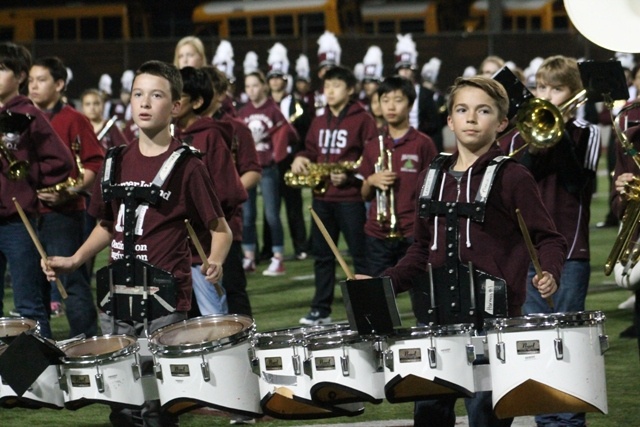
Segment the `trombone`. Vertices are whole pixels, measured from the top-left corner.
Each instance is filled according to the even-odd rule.
[[[571,98],[560,105],[556,106],[549,101],[539,98],[533,98],[526,101],[518,111],[516,117],[516,127],[525,143],[520,147],[509,154],[510,158],[514,156],[523,149],[530,145],[535,148],[542,149],[553,147],[561,140],[564,130],[564,117],[582,105],[587,99],[587,89],[582,89]]]

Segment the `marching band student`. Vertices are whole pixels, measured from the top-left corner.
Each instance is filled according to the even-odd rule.
[[[475,76],[468,78],[458,78],[451,89],[448,101],[448,125],[455,135],[457,150],[453,155],[440,155],[418,177],[419,205],[414,231],[414,241],[404,258],[394,267],[386,270],[383,274],[390,277],[397,293],[417,286],[429,293],[429,285],[420,282],[430,271],[436,279],[431,284],[436,314],[434,321],[440,324],[452,324],[471,318],[479,327],[487,312],[467,316],[470,307],[485,307],[482,300],[493,296],[495,316],[519,316],[526,296],[525,282],[530,261],[518,224],[516,209],[520,209],[539,255],[544,277],[534,276],[533,283],[542,297],[548,297],[556,291],[567,246],[562,236],[558,234],[549,215],[544,208],[534,179],[524,166],[504,158],[495,137],[507,126],[508,96],[500,84],[489,78]],[[414,417],[415,425],[446,427],[455,425],[455,397],[443,397],[418,403]],[[474,398],[465,399],[471,426],[494,427],[511,426],[512,419],[497,419],[491,408],[491,392],[478,392]],[[485,283],[491,275],[496,284],[493,295],[484,295]],[[493,180],[488,194],[479,194],[480,186],[485,179]],[[473,306],[461,295],[470,295],[471,285],[477,300]],[[498,282],[503,283],[506,295],[498,289]],[[458,295],[449,289],[459,289]],[[474,280],[468,278],[472,272]]]
[[[569,110],[563,117],[565,122],[562,139],[552,147],[540,149],[530,146],[520,152],[520,162],[527,166],[536,180],[545,207],[552,217],[557,229],[568,242],[568,251],[558,291],[553,297],[553,308],[548,304],[528,281],[526,301],[523,308],[525,314],[540,313],[584,311],[590,276],[590,257],[589,236],[590,206],[595,187],[597,166],[601,148],[600,128],[583,120],[576,119]],[[577,63],[574,59],[562,56],[552,56],[544,60],[536,74],[536,96],[549,101],[555,106],[559,106],[579,92],[583,87]],[[585,424],[585,413],[572,414],[565,413],[535,416],[539,426],[581,426]],[[521,136],[517,133],[500,139],[504,152],[512,152],[525,144]],[[533,267],[529,271],[529,278],[535,274]]]
[[[379,47],[374,45],[369,47],[363,59],[363,64],[362,93],[359,100],[365,107],[366,111],[371,111],[371,99],[374,93],[376,93],[382,78],[383,67],[382,58],[382,51]]]
[[[277,164],[286,157],[289,141],[298,138],[295,130],[281,112],[279,108],[273,100],[267,96],[267,82],[263,72],[255,71],[245,75],[245,90],[249,98],[249,102],[238,110],[238,116],[243,119],[251,131],[262,169],[262,177],[259,184],[262,191],[262,198],[267,222],[271,232],[273,257],[268,268],[263,271],[262,275],[273,276],[285,275],[284,258],[284,235],[280,215],[279,172]],[[243,242],[245,271],[255,271],[255,262],[257,239],[256,219],[257,211],[256,201],[258,192],[254,188],[249,191],[249,198],[243,207],[244,220],[243,225]]]
[[[213,96],[212,82],[204,71],[188,66],[180,69],[183,85],[180,108],[175,115],[176,128],[174,133],[177,138],[199,150],[213,182],[215,191],[227,222],[247,199],[247,193],[242,185],[234,164],[229,146],[225,140],[231,140],[231,128],[226,135],[222,134],[227,128],[214,121],[211,117],[203,115],[211,103]],[[192,276],[193,288],[199,310],[202,315],[217,314],[227,314],[228,310],[226,295],[220,295],[206,280],[201,269],[203,262],[192,244]],[[204,224],[192,224],[204,247],[209,247],[210,234]]]
[[[105,119],[102,113],[105,107],[104,98],[101,92],[97,89],[87,89],[82,93],[80,98],[81,102],[82,113],[88,118],[97,137],[103,134],[99,141],[100,145],[106,150],[112,147],[127,144],[127,141],[122,133],[116,123],[111,122],[107,119]]]
[[[326,71],[324,78],[324,91],[328,107],[322,116],[314,118],[305,141],[305,149],[296,156],[291,168],[293,173],[307,175],[310,163],[327,164],[336,164],[347,162],[355,163],[360,159],[366,142],[376,139],[378,133],[374,119],[364,109],[361,104],[352,100],[356,78],[350,70],[341,66],[335,66]],[[365,238],[364,234],[365,208],[360,192],[362,181],[355,177],[353,169],[340,172],[333,171],[322,180],[327,190],[321,194],[314,192],[312,206],[328,231],[334,242],[338,240],[340,232],[345,236],[357,273],[367,272]],[[312,224],[312,252],[314,256],[315,292],[310,311],[306,316],[301,318],[299,322],[305,325],[316,325],[330,322],[331,307],[334,295],[336,259],[317,226]]]
[[[261,169],[251,132],[242,120],[223,111],[223,106],[228,98],[229,82],[225,73],[217,68],[206,66],[201,69],[211,78],[214,91],[214,97],[209,108],[203,115],[210,116],[219,123],[229,125],[232,130],[232,139],[230,148],[234,164],[243,186],[246,191],[256,187],[261,178]],[[226,293],[229,313],[242,314],[252,317],[252,311],[247,289],[247,280],[243,265],[244,254],[242,249],[243,223],[242,207],[234,212],[234,215],[227,221],[233,234],[233,241],[227,257],[223,265],[225,274],[221,281]]]
[[[413,241],[413,226],[415,218],[416,196],[415,182],[419,173],[428,166],[436,155],[435,146],[429,137],[419,132],[409,125],[408,115],[416,96],[412,81],[398,76],[384,78],[377,91],[380,106],[387,125],[380,135],[382,142],[377,144],[373,141],[365,145],[361,164],[358,170],[363,179],[361,193],[364,200],[369,201],[382,196],[387,201],[379,206],[387,206],[386,216],[382,221],[378,220],[378,203],[372,202],[368,212],[364,230],[366,235],[368,269],[373,276],[378,276],[386,269],[396,264],[402,258]],[[389,192],[393,192],[395,204],[391,205]],[[395,216],[396,224],[391,224],[391,215]],[[391,156],[391,170],[389,166],[389,156]],[[376,164],[380,162],[380,167],[376,171]],[[397,232],[397,236],[392,235],[391,232]]]
[[[478,70],[478,74],[487,77],[491,77],[500,69],[505,66],[505,62],[500,56],[490,55],[485,58],[481,63]]]
[[[58,57],[45,57],[34,61],[29,73],[29,96],[38,108],[44,112],[56,132],[67,146],[69,151],[75,154],[78,163],[71,176],[77,180],[73,187],[65,186],[48,191],[40,190],[38,197],[42,204],[40,209],[41,215],[38,222],[38,235],[47,253],[70,257],[82,244],[85,238],[84,228],[86,205],[86,200],[83,194],[91,188],[104,159],[104,150],[98,141],[89,120],[81,113],[62,101],[67,79],[67,69]],[[60,279],[68,295],[64,302],[68,321],[70,326],[70,338],[82,334],[88,337],[97,335],[97,312],[90,286],[90,276],[88,268],[82,268],[61,277]],[[60,304],[61,298],[54,283],[51,283],[51,309],[54,313]],[[46,280],[45,276],[41,274],[41,280]]]
[[[634,196],[637,191],[627,188],[628,185],[636,186],[637,184],[633,182],[640,177],[640,171],[633,158],[639,155],[629,153],[627,148],[623,148],[620,144],[616,144],[616,160],[614,172],[614,185],[611,196],[611,208],[618,218],[622,219],[626,212],[630,196]],[[640,288],[634,292],[635,299],[633,305],[634,312],[633,323],[629,329],[632,331],[631,336],[638,340],[638,348],[640,352],[640,334],[638,330],[638,325],[640,325]],[[631,145],[631,149],[638,150],[640,147],[640,126],[633,126],[624,132],[626,137]],[[638,241],[638,231],[631,238],[631,242]],[[626,221],[634,221],[631,215]]]
[[[325,31],[317,40],[318,48],[318,65],[317,76],[323,82],[325,74],[330,68],[341,65],[341,56],[342,50],[336,35],[329,31]],[[326,97],[323,92],[323,86],[314,91],[314,106],[316,117],[325,114],[325,108],[327,105]]]
[[[114,167],[111,172],[96,181],[89,210],[99,221],[92,234],[76,253],[69,257],[52,256],[42,267],[50,280],[61,274],[78,268],[88,259],[107,247],[112,247],[110,263],[113,269],[129,267],[115,261],[132,253],[136,260],[145,260],[150,266],[170,273],[175,282],[176,306],[174,311],[148,320],[148,326],[136,319],[124,321],[100,312],[102,333],[142,336],[164,326],[185,319],[191,303],[191,259],[185,220],[207,224],[212,236],[208,260],[210,265],[204,275],[211,284],[219,281],[222,275],[222,264],[230,246],[232,236],[214,191],[206,166],[176,139],[171,136],[169,128],[173,115],[179,110],[182,85],[179,71],[172,65],[158,61],[147,61],[137,70],[132,92],[132,108],[133,116],[140,128],[140,138],[120,150],[113,150]],[[103,189],[115,191],[124,182],[131,188],[130,193],[147,194],[143,184],[153,182],[161,168],[170,163],[177,153],[180,157],[161,186],[161,197],[142,200],[137,198],[133,203],[146,208],[138,209],[130,205],[134,196],[116,196],[110,201],[104,200]],[[160,401],[146,401],[141,415],[145,425],[177,425],[177,417],[160,411]],[[110,419],[114,426],[131,425],[131,412],[113,406]],[[132,238],[130,233],[134,233],[135,247],[131,247]],[[131,229],[124,224],[134,224],[136,229]],[[124,209],[126,203],[131,209]]]
[[[279,189],[281,198],[285,204],[286,215],[295,256],[299,260],[307,259],[307,234],[303,212],[302,190],[298,188],[293,188],[285,184],[284,175],[290,168],[295,154],[303,148],[305,138],[311,122],[312,115],[305,103],[293,94],[288,93],[288,87],[292,77],[288,75],[289,65],[286,48],[280,43],[276,43],[269,51],[268,62],[269,70],[266,75],[271,97],[280,108],[283,115],[296,130],[298,138],[289,140],[286,156],[277,163],[279,174]],[[268,226],[263,228],[264,241],[261,259],[264,259],[264,253],[270,259],[271,238]]]
[[[200,68],[207,64],[205,49],[203,43],[198,37],[192,36],[187,36],[178,41],[175,49],[174,60],[174,65],[179,69],[189,66],[196,68]]]
[[[39,204],[36,189],[53,186],[66,180],[73,168],[73,155],[53,129],[45,116],[21,91],[26,91],[29,71],[31,66],[31,55],[25,47],[11,43],[1,43],[0,48],[0,114],[28,115],[33,118],[24,131],[6,129],[2,131],[0,142],[17,162],[12,166],[18,173],[12,175],[8,159],[2,157],[0,176],[0,267],[0,316],[3,316],[4,282],[7,263],[10,267],[15,307],[17,315],[38,321],[41,336],[52,338],[47,306],[50,292],[50,283],[43,284],[37,269],[40,257],[19,215],[13,197],[19,203],[34,228],[39,214]]]

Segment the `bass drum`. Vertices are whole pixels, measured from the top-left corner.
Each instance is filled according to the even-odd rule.
[[[260,399],[262,409],[265,414],[280,419],[316,419],[343,416],[352,416],[361,414],[365,407],[359,403],[333,406],[313,401],[311,397],[311,379],[308,374],[304,372],[304,361],[308,358],[305,345],[309,337],[319,334],[339,331],[348,329],[348,324],[335,324],[283,329],[254,334],[253,349],[254,354],[252,364],[254,371],[259,377]]]
[[[200,407],[211,407],[255,418],[263,415],[260,408],[258,378],[252,371],[249,357],[250,339],[255,328],[252,318],[242,315],[209,315],[178,322],[157,330],[149,337],[149,349],[153,355],[160,401],[164,410],[176,415],[184,413]]]
[[[475,391],[473,365],[475,353],[471,338],[473,324],[458,324],[442,326],[421,326],[398,330],[387,339],[387,349],[385,353],[385,396],[390,402],[397,403],[449,396],[471,397]]]
[[[46,368],[38,377],[30,387],[21,396],[17,396],[13,389],[0,377],[0,406],[7,408],[21,407],[32,409],[45,408],[56,409],[60,409],[64,408],[64,400],[63,393],[59,385],[57,366],[51,365]],[[16,337],[25,332],[39,333],[39,325],[37,321],[25,318],[0,318],[0,358],[9,347]]]
[[[599,311],[549,314],[535,314],[515,318],[495,319],[485,323],[488,344],[494,409],[497,416],[501,418],[562,412],[608,412],[603,353],[608,349],[608,338],[604,333],[605,315]]]

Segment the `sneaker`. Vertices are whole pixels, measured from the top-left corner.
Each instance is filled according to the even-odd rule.
[[[304,260],[308,258],[308,254],[307,253],[303,251],[296,254],[295,257],[298,260]]]
[[[285,274],[285,270],[283,260],[278,258],[272,257],[271,262],[268,268],[263,271],[263,275],[268,276],[280,276]]]
[[[234,414],[231,418],[230,423],[232,425],[243,425],[254,424],[256,423],[255,419],[247,416]]]
[[[251,259],[245,257],[244,259],[243,257],[243,268],[246,273],[250,273],[255,272],[256,268],[255,261]]]
[[[10,316],[13,317],[22,317],[20,313],[14,310],[11,310],[9,313]]]
[[[299,321],[300,324],[305,325],[313,326],[330,323],[332,318],[329,316],[323,317],[318,310],[311,310],[307,316],[301,318]]]
[[[61,302],[52,301],[50,304],[51,312],[51,316],[54,317],[59,317],[64,315],[64,310],[63,306]]]
[[[618,309],[625,310],[630,310],[634,309],[636,298],[634,294],[629,297],[629,298],[618,305]]]

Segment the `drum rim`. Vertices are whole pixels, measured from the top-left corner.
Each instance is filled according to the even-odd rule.
[[[459,324],[414,326],[407,328],[396,329],[390,338],[394,340],[409,339],[414,339],[433,336],[435,337],[446,336],[464,335],[468,333],[472,333],[474,329],[474,325],[470,323],[461,323]]]
[[[34,331],[39,334],[40,330],[40,325],[37,320],[24,317],[0,317],[0,329],[2,329],[2,325],[6,322],[6,324],[15,323],[19,322],[20,324],[33,325],[29,329],[25,329],[17,335],[0,335],[0,341],[2,338],[17,337],[21,333],[28,331]]]
[[[348,323],[335,323],[331,324],[285,328],[269,331],[255,333],[253,338],[252,343],[257,349],[263,350],[283,348],[294,346],[303,346],[308,339],[315,336],[329,332],[336,332],[350,329]],[[285,340],[273,340],[277,337],[288,337],[291,339]],[[270,337],[272,339],[267,341]]]
[[[98,362],[103,363],[117,360],[117,359],[129,356],[138,352],[139,350],[139,344],[136,336],[125,334],[107,334],[105,335],[95,336],[76,341],[74,341],[60,347],[61,351],[65,352],[65,356],[62,357],[63,364],[71,366],[79,366],[94,365]],[[132,341],[130,344],[122,348],[112,352],[96,355],[90,355],[70,356],[66,355],[65,349],[83,344],[87,342],[113,339],[114,338]]]
[[[201,316],[177,322],[158,329],[151,334],[148,340],[149,350],[155,355],[171,357],[180,357],[218,351],[229,346],[237,344],[251,336],[255,330],[255,323],[252,317],[246,315],[236,314],[213,314],[211,315]],[[238,320],[248,325],[244,329],[234,334],[215,340],[202,343],[191,343],[171,345],[158,343],[158,339],[166,332],[185,327],[187,324],[204,323],[205,320],[215,320],[213,319]]]
[[[377,341],[377,339],[373,336],[365,336],[359,335],[357,331],[349,330],[344,330],[340,331],[335,331],[325,334],[317,334],[305,340],[304,347],[311,351],[316,351],[335,348],[343,346],[362,342]],[[348,339],[343,339],[346,335]]]
[[[505,332],[538,329],[548,329],[563,328],[579,326],[589,326],[603,323],[606,319],[604,312],[599,310],[588,311],[567,312],[563,313],[558,312],[552,313],[535,313],[523,316],[507,318],[486,319],[484,323],[484,328],[486,332],[494,331]]]

